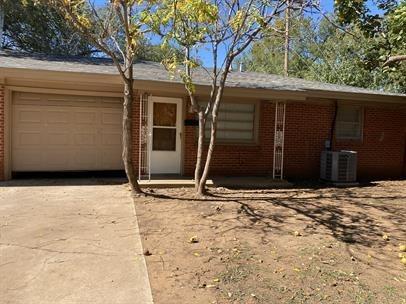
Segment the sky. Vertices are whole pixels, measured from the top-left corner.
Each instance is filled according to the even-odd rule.
[[[209,50],[206,50],[202,49],[199,53],[198,55],[200,60],[202,61],[204,66],[208,67],[213,66],[213,63],[212,56]],[[320,6],[323,13],[330,13],[334,11],[334,0],[320,0]],[[224,57],[225,50],[220,50],[220,58]]]
[[[211,53],[207,50],[201,50],[199,54],[199,58],[203,63],[204,66],[208,67],[213,66],[213,62]],[[320,7],[321,11],[325,14],[332,13],[334,12],[334,0],[320,0]],[[373,0],[368,0],[367,4],[371,10],[372,13],[379,13],[374,4],[373,5]],[[314,18],[319,18],[322,16],[319,14],[314,16]],[[224,54],[224,50],[221,52],[220,50],[220,52]],[[220,53],[220,59],[222,57]]]
[[[213,65],[212,56],[210,51],[206,49],[202,48],[200,48],[198,55],[197,53],[198,59],[202,61],[204,66],[209,67]],[[334,10],[334,0],[320,0],[320,6],[323,13],[332,13]],[[103,5],[107,1],[103,0],[93,0],[96,4]],[[220,60],[218,61],[221,61],[224,56],[225,51],[224,49],[220,49],[220,57],[219,55]],[[159,43],[159,39],[155,38],[151,38],[151,43]],[[369,0],[370,4],[371,9],[373,7],[372,2],[374,0]],[[315,17],[316,18],[320,17],[320,15],[317,16]]]

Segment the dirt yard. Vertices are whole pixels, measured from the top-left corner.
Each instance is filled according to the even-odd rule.
[[[298,185],[291,189],[279,190],[230,190],[222,188],[212,189],[211,196],[204,200],[193,200],[193,189],[153,189],[147,198],[140,198],[135,201],[144,248],[151,254],[146,257],[155,304],[184,303],[358,303],[406,303],[406,266],[401,263],[399,244],[406,244],[406,181],[396,182],[380,182],[357,188],[328,188]]]

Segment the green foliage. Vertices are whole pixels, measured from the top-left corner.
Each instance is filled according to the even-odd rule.
[[[103,56],[100,51],[95,48],[85,39],[74,30],[66,21],[60,13],[51,6],[34,0],[5,1],[5,39],[4,48],[55,55],[90,56],[98,55]],[[155,45],[151,43],[146,39],[140,38],[137,42],[138,46],[136,50],[136,60],[142,60],[160,62],[170,53],[180,57],[180,51],[167,45],[162,47],[159,44]],[[124,50],[124,34],[121,28],[121,33],[117,33],[117,41]],[[101,16],[108,14],[105,7],[98,8],[98,14]]]
[[[371,40],[361,35],[352,36],[340,30],[332,28],[328,37],[324,40],[322,44],[314,44],[312,47],[312,53],[314,57],[314,61],[309,65],[307,70],[304,74],[304,78],[318,81],[376,89],[387,88],[382,72],[368,69],[367,54],[367,47]],[[355,34],[359,34],[359,30],[354,29]]]
[[[212,24],[216,22],[218,15],[217,6],[210,3],[210,1],[202,0],[180,0],[176,1],[170,0],[164,0],[158,5],[156,11],[152,14],[146,12],[143,16],[143,21],[149,25],[155,32],[161,34],[165,43],[171,40],[176,41],[181,47],[191,46],[203,40]]]
[[[284,60],[284,44],[285,38],[283,33],[272,32],[272,33],[253,45],[249,53],[242,57],[242,61],[245,67],[249,70],[274,74],[284,74],[283,66]],[[292,50],[290,58],[290,75],[298,77],[303,77],[307,65],[311,64],[313,58],[309,58],[309,54],[307,49],[311,47],[309,44],[309,35],[313,35],[313,25],[309,19],[302,18],[298,19],[292,20],[291,25],[291,36],[295,38],[291,40],[290,49]],[[276,28],[282,31],[284,30],[284,22],[277,22],[275,25]]]
[[[15,0],[13,1],[5,1],[4,6],[5,11],[4,34],[4,47],[14,49],[30,52],[37,52],[58,55],[89,55],[96,50],[84,39],[71,28],[55,9],[48,5],[31,0]]]
[[[385,19],[380,33],[373,36],[364,35],[364,30],[355,25],[348,27],[350,34],[339,29],[324,19],[318,24],[314,24],[308,19],[294,20],[290,50],[290,76],[325,82],[398,92],[406,92],[406,68],[404,63],[399,63],[383,68],[383,63],[391,53],[406,53],[405,46],[404,19],[395,16],[399,16],[398,9],[403,12],[403,5],[396,10],[392,11]],[[248,70],[278,74],[283,75],[283,62],[284,50],[283,37],[271,36],[255,44],[243,60]],[[395,25],[391,24],[396,20]]]
[[[390,13],[398,4],[398,0],[377,0],[373,2],[376,6],[376,9],[380,10],[383,13],[381,14],[372,13],[370,7],[372,2],[367,0],[335,0],[335,10],[337,17],[338,21],[342,24],[346,25],[351,24],[356,24],[366,34],[370,35],[378,32],[382,23],[383,18],[382,14],[384,15]]]
[[[143,39],[138,42],[138,47],[136,55],[136,60],[139,61],[141,60],[144,61],[163,62],[167,57],[174,56],[179,60],[183,55],[182,51],[177,48],[167,44],[163,45],[157,44],[153,44],[146,40],[147,39]]]
[[[406,54],[406,1],[403,1],[398,7],[389,14],[386,19],[384,24],[386,28],[388,44],[390,45],[389,49],[391,49],[392,53],[402,54]]]

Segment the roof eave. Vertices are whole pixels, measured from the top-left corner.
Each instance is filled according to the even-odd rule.
[[[264,100],[295,100],[300,101],[309,98],[321,98],[329,100],[352,100],[356,101],[398,103],[406,104],[406,97],[393,95],[377,94],[354,92],[344,92],[329,90],[313,90],[309,89],[303,90],[294,90],[255,88],[234,87],[230,86],[225,89],[224,96],[236,96],[246,98],[254,98]],[[8,68],[0,67],[0,84],[7,85],[7,78],[39,79],[56,82],[62,82],[66,81],[75,82],[95,83],[99,84],[104,83],[117,85],[121,85],[120,75],[111,73],[98,73],[86,72],[60,71],[16,68]],[[184,85],[176,81],[160,81],[135,79],[135,89],[147,91],[166,91],[186,95]],[[207,95],[207,89],[209,85],[201,85],[196,85],[196,94],[201,95]]]

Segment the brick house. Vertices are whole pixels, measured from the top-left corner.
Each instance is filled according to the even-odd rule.
[[[335,85],[265,74],[232,71],[230,75],[220,113],[219,131],[211,171],[211,175],[271,175],[277,171],[287,178],[318,178],[321,152],[329,140],[333,150],[344,149],[358,151],[358,176],[362,179],[403,178],[406,174],[406,95],[387,93],[352,87]],[[121,170],[121,100],[122,88],[119,76],[110,61],[103,59],[66,58],[2,52],[0,56],[0,180],[9,179],[17,172]],[[176,174],[189,176],[193,174],[196,151],[196,120],[190,109],[183,85],[178,79],[171,79],[160,64],[147,62],[135,63],[135,99],[133,115],[134,158],[139,174]],[[204,103],[208,92],[206,74],[196,71],[197,97]]]

